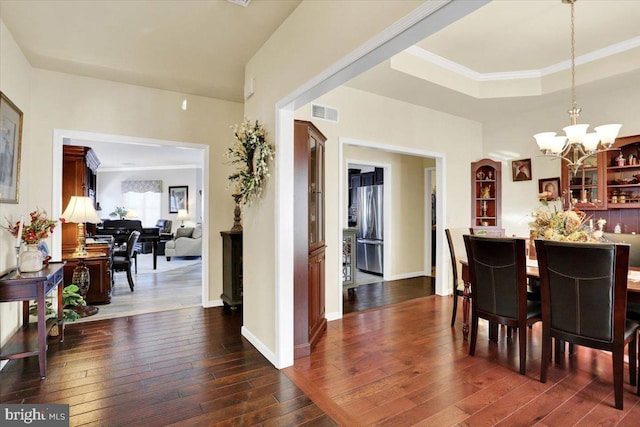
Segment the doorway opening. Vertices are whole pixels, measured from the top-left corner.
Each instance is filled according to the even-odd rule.
[[[101,306],[103,313],[86,319],[97,320],[112,317],[119,317],[146,312],[170,310],[195,305],[203,306],[205,301],[209,301],[209,290],[207,285],[209,274],[208,245],[202,244],[202,257],[175,268],[178,263],[168,263],[163,255],[156,255],[157,267],[153,268],[152,253],[139,256],[140,277],[133,277],[136,283],[140,281],[140,287],[135,293],[129,290],[125,280],[120,282],[120,274],[116,273],[114,294],[122,294],[124,307],[119,308],[114,304],[119,298],[112,298],[111,304]],[[201,144],[194,144],[172,141],[104,134],[90,132],[56,129],[53,136],[52,177],[52,190],[53,194],[52,207],[54,217],[59,217],[62,211],[62,184],[63,144],[90,146],[94,144],[112,144],[112,149],[120,153],[134,146],[138,149],[145,148],[149,149],[149,157],[153,159],[153,150],[159,147],[172,148],[188,148],[196,151],[201,162],[201,168],[194,173],[202,191],[196,191],[194,205],[201,214],[193,219],[202,224],[203,233],[202,242],[208,241],[208,220],[207,209],[209,196],[204,183],[209,181],[209,147]],[[175,273],[190,278],[184,282],[189,288],[183,290],[185,294],[189,293],[190,299],[172,299],[169,294],[154,301],[153,297],[158,295],[153,289],[162,288],[162,281],[175,281]],[[52,238],[52,257],[59,260],[62,256],[62,239],[60,233],[53,233]],[[108,209],[99,213],[99,217],[109,216]],[[149,293],[143,291],[143,283],[150,289]],[[166,198],[166,189],[163,188],[162,199]]]

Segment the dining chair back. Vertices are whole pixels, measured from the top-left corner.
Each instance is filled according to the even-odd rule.
[[[469,276],[473,294],[472,303],[471,338],[469,355],[474,355],[477,339],[479,318],[484,318],[495,324],[499,324],[518,329],[519,351],[520,364],[519,371],[523,376],[526,372],[526,361],[527,327],[533,324],[541,319],[541,313],[540,302],[527,301],[526,240],[518,238],[501,238],[464,235],[469,268]]]
[[[453,297],[454,297],[451,321],[451,327],[454,327],[457,312],[458,298],[464,296],[464,283],[460,274],[459,275],[460,260],[467,260],[463,237],[464,234],[474,234],[472,228],[447,228],[445,231],[449,249],[451,263],[453,278]]]
[[[634,385],[636,381],[636,331],[639,323],[626,320],[627,278],[629,255],[629,245],[623,244],[581,243],[535,240],[541,284],[543,328],[542,345],[542,356],[540,380],[546,382],[551,353],[552,338],[565,342],[612,352],[614,383],[615,407],[619,409],[623,408],[623,368],[624,346],[628,345],[630,381]]]
[[[134,285],[132,273],[132,265],[136,255],[136,245],[141,232],[135,230],[130,233],[128,238],[125,251],[120,255],[113,255],[112,266],[113,271],[126,271],[129,286],[132,292],[134,291]]]

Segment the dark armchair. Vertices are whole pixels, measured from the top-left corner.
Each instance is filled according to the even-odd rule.
[[[512,238],[498,238],[463,235],[466,248],[469,267],[469,276],[473,294],[472,303],[471,337],[469,354],[473,356],[475,352],[478,330],[478,318],[484,318],[495,324],[499,324],[518,329],[519,351],[519,372],[524,375],[526,370],[527,327],[542,319],[540,303],[527,300],[527,284],[525,240]]]
[[[636,339],[638,323],[626,318],[627,289],[627,276],[629,257],[629,246],[622,244],[592,244],[535,240],[540,273],[543,323],[542,352],[540,382],[546,382],[548,367],[551,357],[552,338],[565,342],[612,352],[615,404],[616,408],[623,409],[623,381],[624,347],[628,345],[630,381],[633,386],[636,382]]]

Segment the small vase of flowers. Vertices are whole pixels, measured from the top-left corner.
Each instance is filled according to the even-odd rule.
[[[549,240],[579,242],[599,242],[602,237],[602,229],[596,230],[587,225],[587,216],[584,212],[577,209],[573,209],[571,205],[564,211],[561,199],[549,200],[549,195],[546,191],[538,195],[542,206],[533,212],[533,221],[529,223],[531,239],[539,238]]]
[[[5,227],[16,240],[16,247],[18,251],[23,241],[28,246],[26,251],[20,253],[19,260],[19,270],[22,272],[32,272],[39,271],[43,266],[44,255],[38,247],[41,241],[49,237],[50,233],[52,233],[58,221],[47,218],[46,211],[38,209],[29,213],[31,224],[25,224],[23,218],[19,221],[14,222],[7,220],[8,225]]]

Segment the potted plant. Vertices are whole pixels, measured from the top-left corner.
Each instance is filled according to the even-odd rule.
[[[82,307],[86,305],[84,298],[78,293],[79,287],[73,283],[63,288],[63,318],[65,322],[72,322],[81,317],[74,308],[77,307]],[[46,299],[46,306],[45,317],[49,317],[56,314],[50,299]],[[34,301],[29,308],[29,314],[32,316],[37,316],[37,301]],[[56,336],[58,333],[52,333],[51,336]]]
[[[118,217],[122,220],[124,220],[128,212],[128,208],[127,210],[124,206],[120,207],[116,207],[113,212],[109,213],[110,218],[111,217]]]

